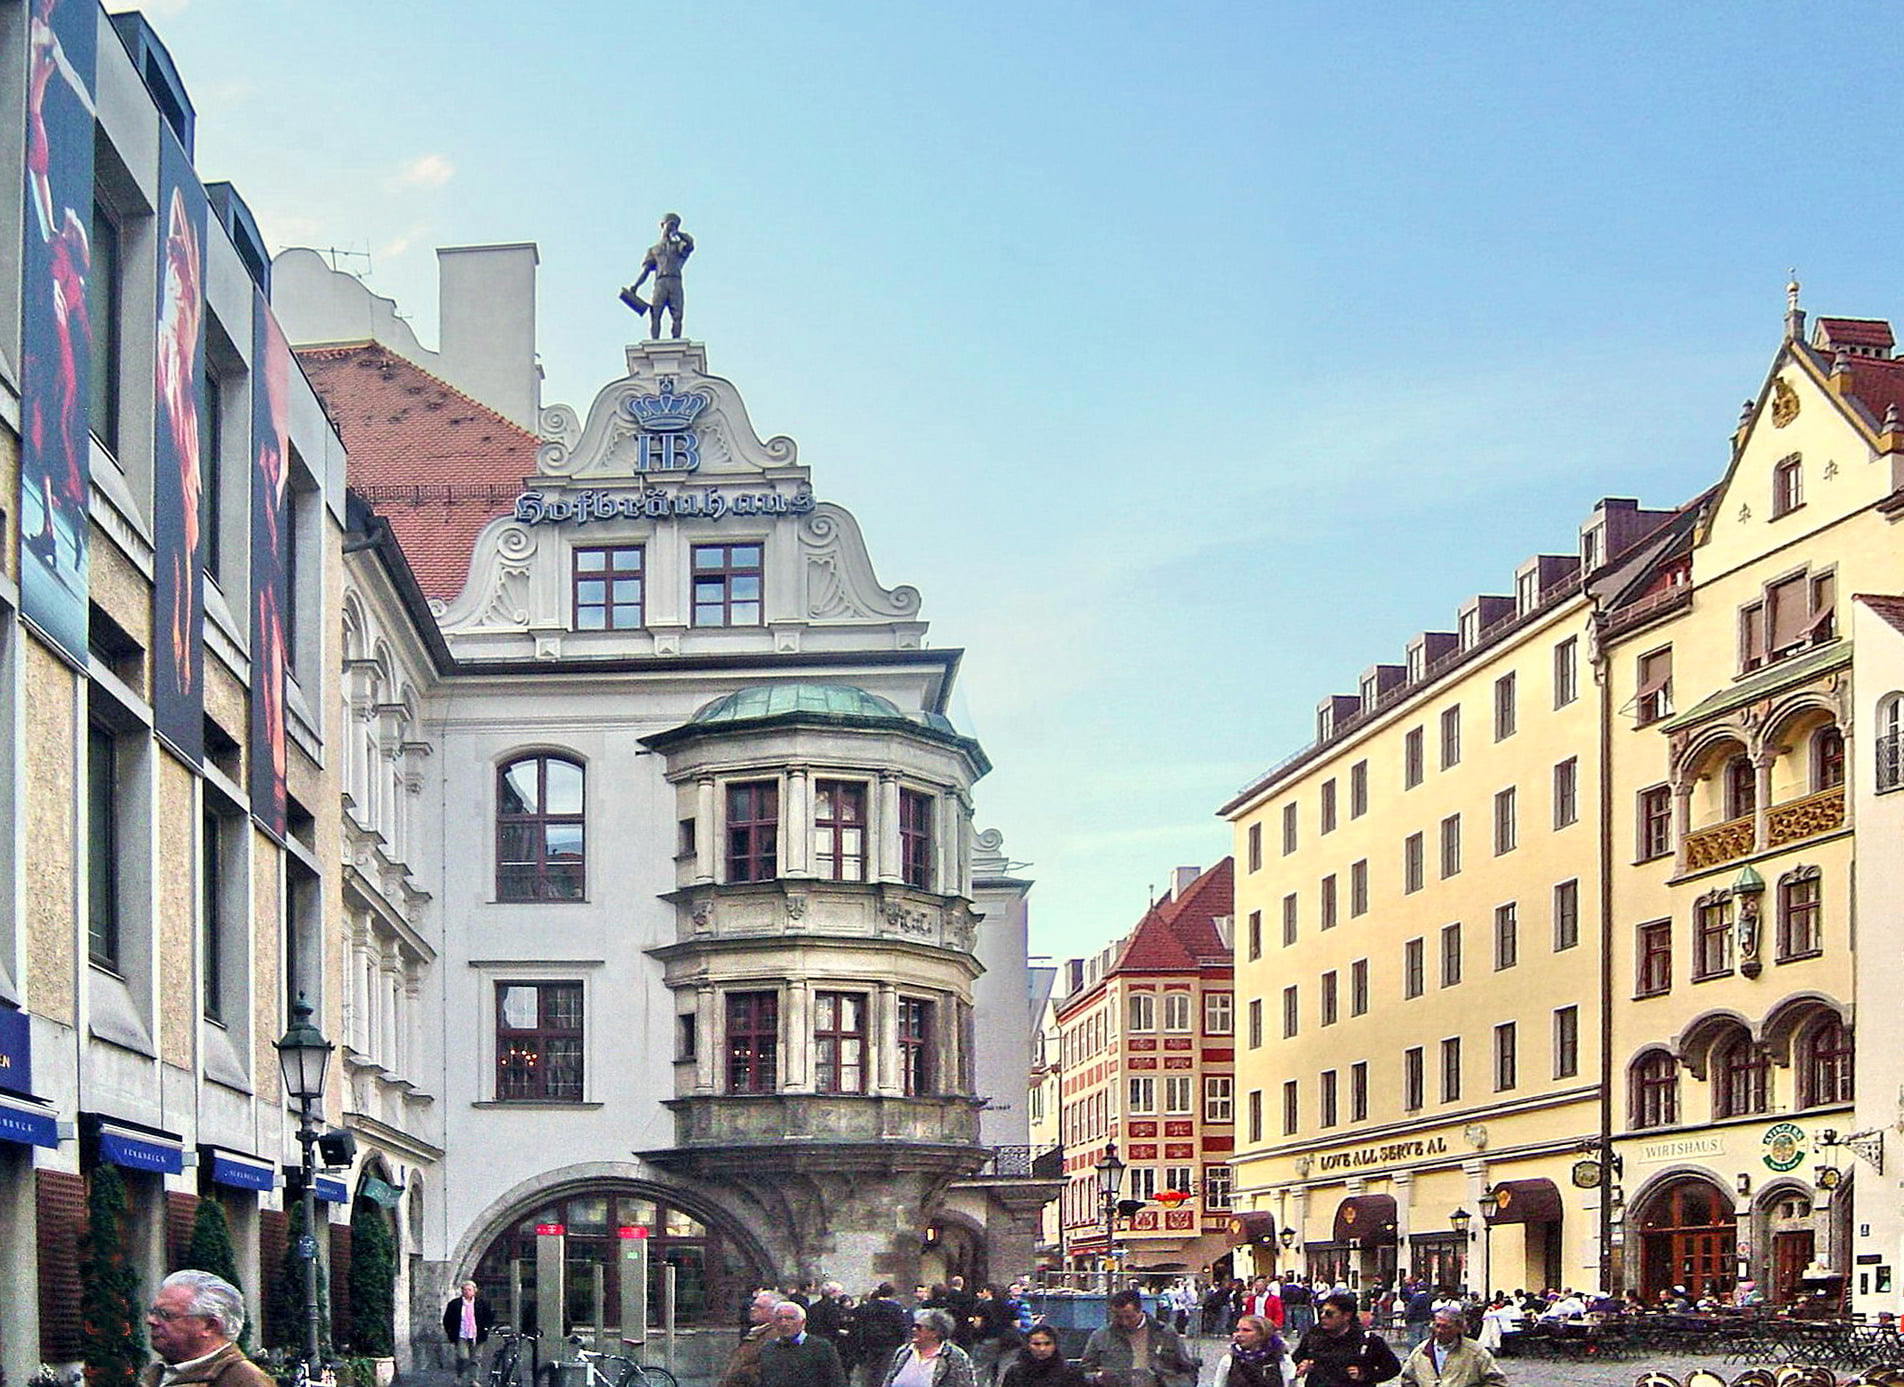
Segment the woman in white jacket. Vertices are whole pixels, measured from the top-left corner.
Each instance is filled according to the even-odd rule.
[[[1244,1315],[1238,1321],[1233,1336],[1232,1346],[1219,1363],[1213,1387],[1284,1387],[1292,1375],[1284,1342],[1267,1319],[1258,1315]]]

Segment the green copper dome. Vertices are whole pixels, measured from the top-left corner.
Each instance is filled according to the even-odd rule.
[[[707,726],[801,713],[888,720],[905,717],[893,702],[853,686],[811,683],[790,683],[748,687],[712,701],[695,712],[688,726]]]

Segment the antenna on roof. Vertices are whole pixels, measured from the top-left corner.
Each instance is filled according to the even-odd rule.
[[[367,278],[373,271],[372,259],[369,251],[348,250],[335,247],[327,247],[318,252],[328,258],[331,270],[336,271],[340,269],[338,262],[339,256],[363,261],[363,268],[361,273],[353,269],[346,271],[360,278]]]

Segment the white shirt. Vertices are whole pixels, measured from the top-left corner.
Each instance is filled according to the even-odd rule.
[[[891,1387],[931,1387],[943,1348],[931,1358],[922,1358],[916,1349],[911,1350],[893,1380]]]

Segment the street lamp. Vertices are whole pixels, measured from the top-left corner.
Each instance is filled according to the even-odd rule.
[[[1471,1237],[1469,1230],[1471,1224],[1472,1216],[1465,1208],[1457,1207],[1449,1217],[1450,1227],[1455,1234],[1465,1240]]]
[[[298,1138],[302,1153],[302,1198],[305,1232],[297,1251],[303,1263],[306,1362],[314,1373],[320,1356],[315,1188],[316,1168],[315,1149],[319,1136],[315,1111],[323,1096],[326,1070],[334,1047],[311,1022],[313,1011],[301,992],[292,1008],[292,1022],[283,1037],[276,1042],[285,1096],[299,1105]]]
[[[1095,1166],[1101,1199],[1106,1241],[1105,1257],[1106,1263],[1106,1286],[1110,1287],[1113,1274],[1113,1251],[1114,1227],[1117,1199],[1126,1164],[1118,1158],[1115,1141],[1107,1143],[1104,1155]]]
[[[1286,1226],[1280,1231],[1279,1238],[1282,1246],[1286,1251],[1293,1249],[1297,1235],[1294,1227]]]

